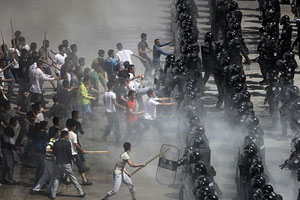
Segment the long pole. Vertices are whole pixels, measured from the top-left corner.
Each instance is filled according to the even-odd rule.
[[[10,22],[12,34],[14,47],[14,53],[16,53],[16,39],[15,38],[13,26],[12,20],[10,17]]]
[[[160,153],[155,156],[151,159],[145,163],[146,166],[153,161],[164,154],[171,149],[169,148],[167,148],[167,149]],[[132,176],[142,169],[144,167],[139,167],[139,168],[132,172],[130,176]]]
[[[3,32],[0,30],[2,38],[2,40],[4,47],[4,52],[5,50],[4,54],[5,52],[7,56],[8,55],[8,51],[7,48],[4,37]]]
[[[108,153],[108,151],[86,151],[87,154],[99,154]]]

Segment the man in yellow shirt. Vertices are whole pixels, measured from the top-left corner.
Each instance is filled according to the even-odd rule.
[[[92,114],[91,104],[90,100],[95,100],[97,99],[88,93],[88,89],[90,85],[90,78],[88,77],[84,77],[84,80],[80,85],[78,89],[78,102],[80,109],[81,107],[81,112],[83,117],[86,118],[87,116]]]

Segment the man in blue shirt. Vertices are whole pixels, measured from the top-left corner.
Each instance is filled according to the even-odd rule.
[[[108,75],[108,80],[110,81],[114,81],[116,75],[117,69],[118,64],[116,59],[115,58],[115,54],[114,50],[110,49],[108,52],[107,64],[106,71]]]
[[[163,42],[162,44],[160,39],[156,39],[154,40],[153,53],[153,66],[156,71],[160,70],[161,69],[160,62],[160,58],[161,54],[166,55],[166,56],[172,54],[172,53],[167,52],[161,49],[161,47],[166,46],[172,43],[174,40],[164,43]]]

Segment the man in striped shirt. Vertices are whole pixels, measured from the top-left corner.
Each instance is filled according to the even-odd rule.
[[[54,171],[55,161],[55,157],[53,152],[53,148],[54,144],[58,139],[60,136],[60,129],[56,128],[55,127],[54,133],[55,133],[53,138],[50,139],[46,147],[46,155],[44,163],[44,171],[42,176],[35,187],[33,188],[32,193],[33,194],[34,194],[42,189],[41,188],[47,183],[45,182],[49,180],[49,183],[47,187],[46,193],[49,194],[50,194],[52,185],[53,185],[54,180],[55,176]]]

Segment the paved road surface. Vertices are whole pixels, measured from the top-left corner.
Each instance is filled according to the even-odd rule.
[[[54,0],[50,1],[32,0],[1,0],[0,5],[0,11],[2,15],[0,26],[6,37],[10,39],[9,18],[12,17],[15,29],[21,29],[28,42],[37,41],[40,45],[43,38],[44,31],[47,30],[47,36],[51,43],[51,49],[56,50],[57,45],[65,38],[69,39],[70,44],[77,43],[79,47],[78,55],[87,58],[88,66],[92,58],[96,56],[98,49],[102,48],[106,50],[114,48],[117,42],[122,42],[125,47],[136,52],[140,33],[144,32],[148,33],[150,45],[156,37],[164,39],[170,39],[170,0],[80,0]],[[206,120],[206,128],[212,150],[212,163],[218,173],[216,179],[224,193],[224,200],[232,199],[235,195],[236,189],[234,181],[236,160],[234,154],[236,156],[244,134],[232,129],[224,122],[224,118],[210,108],[208,114],[209,120]],[[255,110],[265,130],[266,160],[266,165],[272,176],[272,183],[277,191],[283,195],[285,200],[293,200],[290,195],[292,188],[290,173],[286,171],[282,171],[277,167],[289,156],[289,141],[278,141],[275,136],[280,134],[279,130],[272,131],[266,126],[269,124],[267,107],[263,105],[264,88],[258,85],[259,78],[257,64],[253,64],[246,68],[247,79],[255,106]],[[109,155],[86,155],[87,160],[92,169],[88,173],[88,177],[94,184],[85,188],[87,195],[85,199],[100,199],[112,186],[112,170],[117,156],[121,153],[122,149],[113,143],[113,135],[109,138],[110,142],[101,141],[106,122],[102,109],[98,109],[99,120],[87,134],[80,137],[84,147],[89,150],[110,150]],[[137,199],[150,200],[158,199],[165,200],[178,199],[178,186],[170,187],[160,185],[155,182],[155,175],[157,162],[153,162],[150,166],[144,169],[133,178],[137,188]],[[180,143],[173,129],[161,136],[153,129],[145,135],[142,143],[133,143],[132,161],[144,162],[150,157],[158,152],[161,144],[166,143],[176,145]],[[5,186],[0,188],[0,199],[14,200],[19,199],[47,199],[43,196],[33,196],[28,193],[31,187],[30,179],[34,175],[27,169],[21,169],[17,165],[14,178],[22,183],[18,186]],[[239,1],[245,15],[243,20],[244,34],[250,49],[254,50],[257,43],[257,34],[259,25],[257,20],[256,1]],[[207,30],[209,19],[207,13],[207,0],[199,0],[197,3],[201,18],[198,22],[201,38]],[[56,199],[73,199],[73,196],[65,195],[78,195],[73,187],[61,184],[59,190],[62,194]],[[120,191],[113,199],[130,199],[130,195],[125,186],[122,186]],[[211,79],[208,85],[208,93],[217,94],[216,89]],[[134,60],[138,67],[138,71],[142,72],[142,66],[138,60]],[[290,13],[289,8],[283,7],[283,12]],[[299,75],[296,75],[296,83],[299,83]],[[46,93],[50,95],[52,91],[48,88]],[[257,55],[252,50],[252,59]]]

